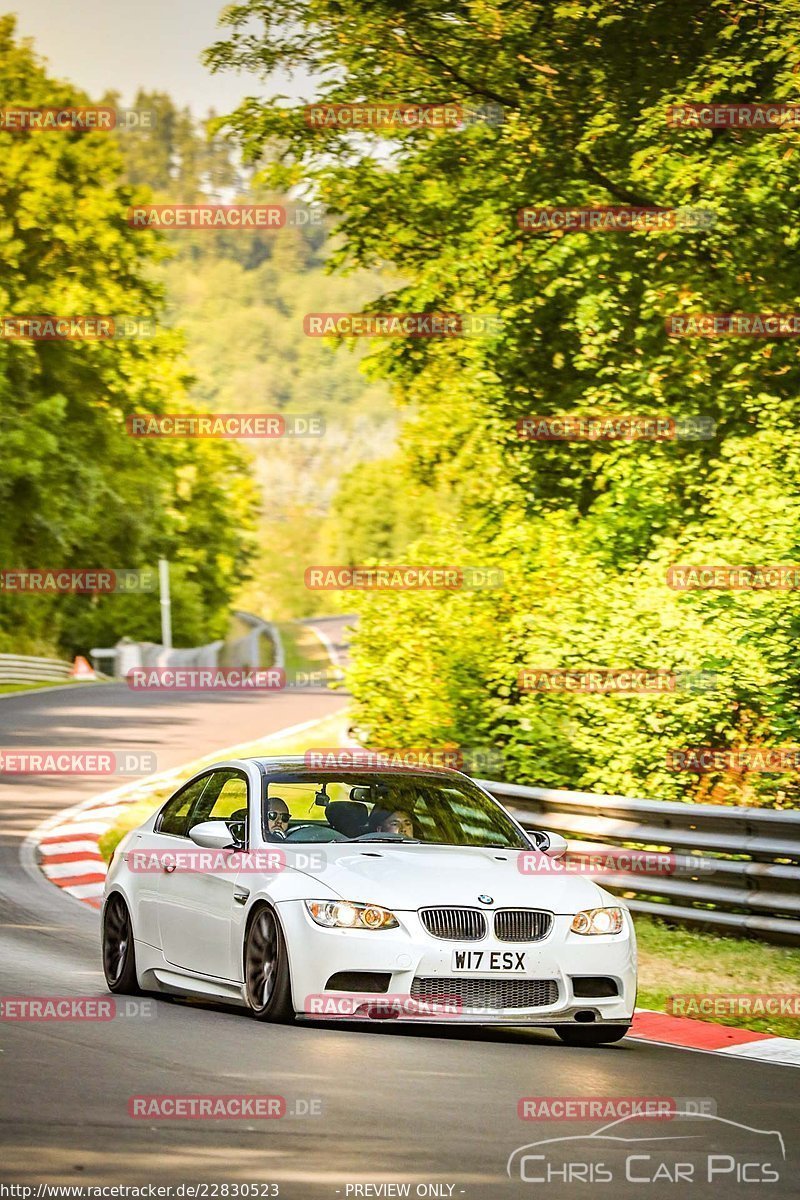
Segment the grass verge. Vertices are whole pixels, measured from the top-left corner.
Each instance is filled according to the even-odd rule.
[[[65,680],[47,681],[43,681],[28,683],[16,683],[0,684],[0,694],[17,693],[23,693],[48,688],[55,688],[71,686],[76,682],[71,679],[63,679]],[[83,685],[88,686],[101,681],[88,680],[80,681]]]
[[[800,949],[767,944],[751,939],[729,937],[678,926],[656,918],[636,917],[635,921],[639,950],[639,981],[638,1006],[664,1012],[669,996],[687,994],[740,994],[797,995],[800,976]],[[796,1038],[800,1037],[800,1018],[774,1016],[754,1017],[736,1016],[714,1016],[714,1023]]]
[[[314,671],[327,670],[332,666],[328,652],[323,642],[311,628],[298,622],[284,622],[277,625],[284,646],[287,675],[292,678],[299,672],[309,673]]]

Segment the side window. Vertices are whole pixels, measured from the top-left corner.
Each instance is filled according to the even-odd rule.
[[[248,803],[247,786],[246,777],[239,775],[235,775],[225,781],[215,801],[212,809],[207,819],[219,819],[226,820],[234,816],[246,820]]]
[[[187,785],[168,801],[162,811],[155,828],[157,832],[179,836],[187,836],[189,815],[193,807],[202,796],[213,776],[207,775]]]
[[[215,771],[209,778],[208,787],[198,795],[189,815],[185,828],[187,834],[196,825],[208,820],[227,820],[230,824],[232,818],[242,822],[241,831],[243,835],[247,817],[247,783],[245,775],[233,770]]]

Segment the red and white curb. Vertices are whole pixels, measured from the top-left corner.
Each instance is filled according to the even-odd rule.
[[[101,908],[107,866],[99,847],[100,838],[114,825],[120,814],[131,804],[150,795],[156,786],[162,786],[174,779],[177,784],[186,772],[184,767],[175,770],[129,783],[103,793],[61,813],[39,826],[26,840],[27,849],[39,855],[38,867],[48,880],[76,899],[96,909]]]
[[[800,1067],[800,1040],[773,1035],[644,1009],[636,1009],[629,1037],[680,1048]]]

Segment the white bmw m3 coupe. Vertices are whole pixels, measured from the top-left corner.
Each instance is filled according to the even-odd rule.
[[[247,1008],[259,1019],[274,1021],[338,1018],[551,1027],[568,1044],[593,1045],[620,1040],[631,1025],[636,990],[636,943],[627,906],[588,877],[567,870],[560,835],[527,831],[484,789],[462,773],[447,769],[317,768],[298,757],[223,761],[199,773],[117,846],[109,868],[102,917],[102,960],[109,989],[117,993],[160,992],[224,1001]]]

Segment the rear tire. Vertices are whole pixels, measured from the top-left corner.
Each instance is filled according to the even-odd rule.
[[[135,958],[135,948],[132,923],[129,911],[124,899],[119,893],[112,893],[107,900],[103,913],[102,930],[102,949],[103,965],[107,986],[112,993],[127,995],[143,995],[138,983]]]
[[[595,1046],[617,1042],[624,1038],[630,1029],[630,1025],[590,1025],[560,1026],[555,1028],[556,1033],[565,1044],[573,1046]]]
[[[245,997],[251,1013],[258,1020],[279,1023],[288,1023],[294,1020],[294,1009],[292,1000],[288,958],[284,937],[277,917],[271,908],[263,906],[255,912],[248,926],[244,947],[244,971]]]

